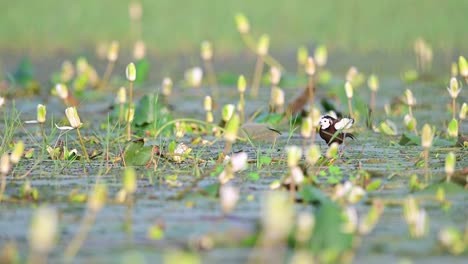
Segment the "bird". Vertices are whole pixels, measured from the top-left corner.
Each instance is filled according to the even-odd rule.
[[[354,119],[350,118],[335,118],[328,115],[323,115],[319,120],[319,134],[322,139],[326,141],[329,146],[335,142],[341,145],[347,136],[352,139],[356,139],[355,138],[354,134],[342,132],[343,130],[351,128],[354,123]]]

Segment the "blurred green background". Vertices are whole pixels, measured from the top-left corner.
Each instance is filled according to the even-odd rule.
[[[213,41],[217,52],[235,53],[244,47],[236,30],[233,17],[236,12],[244,12],[249,18],[253,35],[257,37],[264,32],[271,36],[271,46],[272,50],[293,49],[302,44],[324,43],[333,49],[352,50],[358,52],[377,50],[397,51],[411,49],[413,41],[420,36],[432,44],[434,48],[450,51],[465,50],[468,37],[466,27],[468,19],[468,1],[460,0],[391,0],[387,1],[365,0],[295,0],[283,1],[261,0],[142,0],[143,9],[143,39],[147,42],[149,50],[167,53],[197,51],[201,41],[207,39]],[[0,16],[0,49],[39,52],[46,50],[60,50],[71,51],[85,47],[92,47],[99,42],[114,40],[120,41],[124,47],[129,47],[132,42],[128,9],[130,1],[118,0],[18,0],[16,1],[2,1]]]

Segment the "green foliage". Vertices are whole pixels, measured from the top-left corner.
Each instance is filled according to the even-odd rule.
[[[341,254],[352,249],[353,239],[354,235],[352,234],[344,233],[341,227],[345,224],[345,220],[342,213],[342,209],[335,202],[327,201],[320,205],[319,209],[315,215],[316,223],[312,236],[309,242],[309,247],[312,252],[324,258],[330,257],[333,263],[337,262]]]
[[[134,83],[140,85],[144,83],[148,78],[148,76],[150,68],[150,64],[148,59],[145,58],[140,60],[135,63],[136,71],[138,74],[136,75],[136,79]]]
[[[143,127],[146,129],[152,129],[152,133],[163,125],[167,123],[173,119],[170,113],[168,108],[161,103],[158,99],[158,95],[154,93],[147,95],[143,96],[138,103],[136,108],[135,115],[133,123],[138,127]],[[164,131],[172,131],[173,126],[168,126]]]
[[[153,146],[144,146],[144,141],[142,140],[136,140],[138,141],[133,141],[127,144],[124,151],[124,157],[125,165],[128,166],[143,166],[147,164],[152,159],[153,155]]]
[[[399,144],[405,146],[415,146],[413,145],[420,146],[421,144],[421,137],[416,135],[407,133],[403,133],[400,139]],[[450,147],[457,146],[457,141],[455,140],[449,140],[441,138],[435,138],[432,143],[432,146],[437,147]]]

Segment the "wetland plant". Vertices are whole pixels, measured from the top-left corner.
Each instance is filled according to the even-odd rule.
[[[219,97],[219,92],[217,84],[216,75],[215,70],[213,64],[213,48],[211,42],[207,41],[203,41],[201,45],[201,50],[200,50],[202,61],[203,59],[205,70],[207,73],[207,77],[211,87],[212,91],[212,95],[216,101]]]
[[[302,74],[306,68],[306,64],[309,56],[308,53],[307,47],[303,46],[300,46],[297,51],[297,71],[298,75]]]
[[[316,71],[316,67],[314,59],[312,57],[308,57],[305,66],[305,73],[307,74],[308,78],[308,84],[307,86],[309,98],[309,107],[311,108],[313,107],[314,95],[314,89],[315,91],[314,82],[314,76]]]
[[[127,65],[126,70],[126,77],[129,83],[129,99],[128,108],[126,114],[127,130],[127,141],[131,140],[131,126],[133,119],[134,110],[133,99],[133,86],[134,82],[136,79],[136,68],[134,63],[131,63]]]
[[[405,220],[408,225],[410,237],[415,238],[421,238],[425,236],[427,232],[429,225],[429,221],[428,216],[424,208],[419,208],[418,202],[415,198],[411,196],[404,200],[403,205],[403,211]]]
[[[58,129],[63,130],[71,130],[76,129],[79,140],[83,153],[83,154],[88,162],[90,160],[89,156],[84,143],[80,130],[83,124],[81,121],[77,111],[76,107],[68,107],[65,111],[66,116],[70,124],[70,126],[65,126],[61,127],[57,126]]]
[[[225,184],[221,185],[219,190],[220,200],[221,209],[224,215],[231,213],[234,209],[239,199],[239,192],[238,188],[228,184]]]
[[[452,151],[448,153],[446,157],[445,164],[446,181],[449,182],[451,181],[451,177],[452,177],[455,171],[455,167],[456,157],[455,155]]]
[[[161,91],[164,96],[166,98],[170,96],[172,92],[173,83],[170,77],[165,77],[162,82],[162,87]]]
[[[354,118],[354,115],[352,105],[353,92],[353,88],[350,82],[348,81],[347,81],[344,86],[347,99],[348,104],[348,108],[349,114],[351,118]]]
[[[458,62],[459,68],[459,74],[465,79],[465,83],[468,84],[468,62],[465,57],[461,56],[459,58],[459,64]]]
[[[117,95],[116,100],[119,105],[119,122],[122,122],[124,119],[125,107],[126,101],[127,103],[126,88],[122,86],[123,87],[120,87],[117,93]]]
[[[267,54],[268,54],[269,46],[269,36],[265,34],[260,37],[260,38],[258,42],[256,51],[257,55],[257,61],[256,61],[252,84],[251,96],[255,98],[258,96],[263,70],[264,64],[264,59]]]
[[[244,76],[242,75],[240,75],[237,82],[237,87],[240,97],[238,105],[238,110],[240,114],[240,121],[242,125],[245,121],[245,97],[246,85],[246,80]]]
[[[447,87],[447,89],[452,99],[452,119],[455,119],[456,117],[457,108],[456,105],[456,100],[461,91],[461,87],[459,87],[459,84],[456,78],[454,77],[452,78],[451,78],[449,87]]]
[[[48,254],[54,247],[57,241],[59,221],[58,215],[56,210],[52,208],[46,206],[42,206],[35,210],[30,227],[29,232],[29,240],[30,252],[27,264],[28,263],[34,263],[43,264],[48,263]]]
[[[433,130],[429,124],[425,124],[422,129],[421,136],[421,143],[423,148],[424,164],[424,171],[426,182],[427,184],[429,181],[429,172],[430,174],[429,167],[429,152],[432,145],[434,134]]]
[[[206,121],[207,125],[206,126],[206,131],[208,135],[211,131],[210,124],[212,124],[214,120],[214,118],[212,108],[212,100],[211,96],[205,96],[203,106],[204,104],[204,109],[206,112]]]
[[[371,90],[370,109],[373,114],[375,112],[376,102],[376,98],[377,92],[379,88],[379,80],[377,76],[378,75],[373,74],[369,76],[368,81],[367,83],[370,90]]]
[[[107,52],[107,57],[108,63],[105,72],[101,81],[100,88],[102,89],[106,87],[112,74],[112,72],[114,68],[119,55],[119,44],[117,41],[113,41],[110,45]]]

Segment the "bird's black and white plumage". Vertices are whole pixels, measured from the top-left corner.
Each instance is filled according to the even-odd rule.
[[[345,138],[348,137],[355,140],[355,136],[353,134],[349,133],[342,132],[343,130],[351,128],[354,123],[354,119],[350,118],[339,118],[337,119],[327,115],[320,117],[319,123],[320,127],[319,132],[321,138],[325,140],[328,145],[330,145],[334,142],[339,143],[337,144],[342,144]],[[338,130],[338,132],[335,136],[335,134]]]

